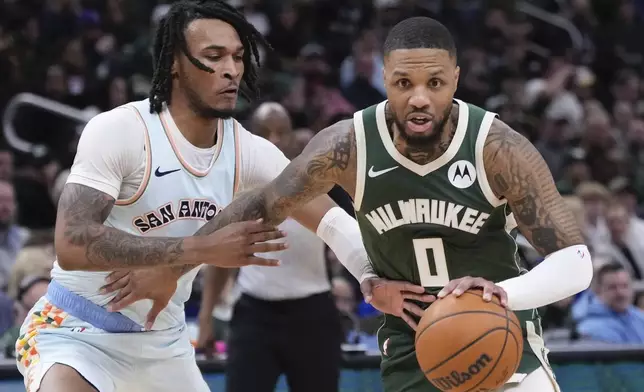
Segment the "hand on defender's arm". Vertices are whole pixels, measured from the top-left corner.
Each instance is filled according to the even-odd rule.
[[[121,269],[132,269],[161,266],[173,266],[211,264],[229,268],[252,264],[267,265],[277,265],[277,260],[269,260],[256,257],[254,253],[278,251],[285,249],[285,243],[265,243],[265,241],[282,238],[284,234],[272,226],[255,221],[247,222],[240,222],[217,231],[213,230],[203,237],[174,238],[170,237],[143,237],[126,233],[103,224],[114,204],[114,199],[106,194],[87,186],[70,183],[65,186],[60,199],[57,216],[55,242],[56,251],[61,268],[70,270],[111,271]],[[177,267],[177,271],[183,271],[183,267]]]

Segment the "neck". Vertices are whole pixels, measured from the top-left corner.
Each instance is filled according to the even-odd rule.
[[[457,126],[459,109],[458,105],[453,105],[448,119],[435,142],[421,145],[410,145],[405,138],[401,135],[401,131],[393,120],[389,110],[387,110],[387,121],[389,129],[393,129],[393,141],[397,150],[406,157],[416,163],[423,165],[433,161],[440,157],[448,148],[454,136]]]
[[[172,101],[172,105],[168,107],[170,113],[178,129],[189,142],[196,147],[201,148],[211,148],[216,142],[215,137],[217,129],[218,118],[206,118],[198,116],[194,112],[184,101],[178,99]]]

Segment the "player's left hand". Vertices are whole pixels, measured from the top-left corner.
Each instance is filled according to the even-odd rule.
[[[503,288],[495,284],[495,283],[479,277],[470,277],[469,276],[456,279],[451,281],[438,293],[437,297],[440,299],[445,297],[451,293],[458,297],[468,290],[475,288],[483,288],[483,300],[487,302],[491,301],[493,296],[497,296],[499,299],[502,306],[507,307],[508,297],[507,299],[507,294]]]
[[[105,294],[112,292],[118,291],[116,295],[108,304],[108,311],[113,312],[117,312],[139,300],[148,299],[153,300],[153,305],[146,318],[145,329],[150,331],[156,318],[162,310],[166,307],[177,288],[177,277],[175,272],[168,268],[157,268],[155,269],[146,269],[127,271],[117,271],[110,273],[106,279],[106,285],[102,287],[101,292]]]
[[[422,308],[410,300],[420,301],[429,304],[436,300],[436,296],[425,294],[424,287],[401,281],[394,281],[375,277],[365,279],[360,285],[365,301],[381,312],[394,315],[401,318],[416,331],[417,324],[415,320],[410,314],[420,318],[424,312]]]

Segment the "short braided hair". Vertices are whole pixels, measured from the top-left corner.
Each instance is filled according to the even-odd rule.
[[[233,7],[221,0],[182,0],[173,4],[168,12],[161,20],[157,28],[153,48],[154,73],[149,97],[151,113],[160,112],[164,102],[169,104],[171,99],[172,81],[172,65],[174,61],[174,56],[179,49],[189,59],[192,64],[201,70],[211,73],[215,72],[189,53],[185,35],[185,30],[188,24],[194,20],[201,19],[219,19],[231,25],[237,31],[244,48],[243,60],[245,71],[242,80],[244,85],[240,92],[245,98],[257,97],[259,92],[257,84],[258,80],[258,68],[260,64],[258,45],[263,45],[270,49],[270,46],[263,36],[246,20],[244,16]]]
[[[443,49],[449,52],[450,56],[455,57],[457,53],[455,42],[452,35],[446,27],[437,20],[427,17],[412,17],[404,20],[395,25],[389,32],[384,43],[384,54],[388,55],[391,51],[399,49],[418,49],[422,48],[435,49]]]

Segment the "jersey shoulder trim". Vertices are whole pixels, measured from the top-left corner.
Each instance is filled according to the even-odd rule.
[[[354,209],[358,211],[360,210],[365,188],[367,157],[366,137],[364,123],[363,110],[355,112],[353,121],[355,138],[356,138],[356,160],[357,164],[354,200]]]
[[[116,206],[126,206],[131,205],[138,201],[145,191],[148,185],[150,179],[152,163],[151,146],[149,132],[148,128],[138,108],[134,105],[125,105],[120,108],[133,111],[142,125],[144,136],[144,146],[146,157],[144,176],[137,190],[134,195],[127,199],[119,200],[114,201]]]
[[[496,113],[486,112],[481,123],[477,136],[475,147],[475,164],[479,187],[490,205],[497,207],[507,202],[498,198],[494,193],[488,181],[487,174],[484,165],[484,146],[492,124],[497,115]]]
[[[233,120],[234,133],[235,155],[234,181],[233,190],[233,199],[238,192],[240,184],[241,156],[240,158],[241,153],[240,142],[240,132],[237,120]]]

